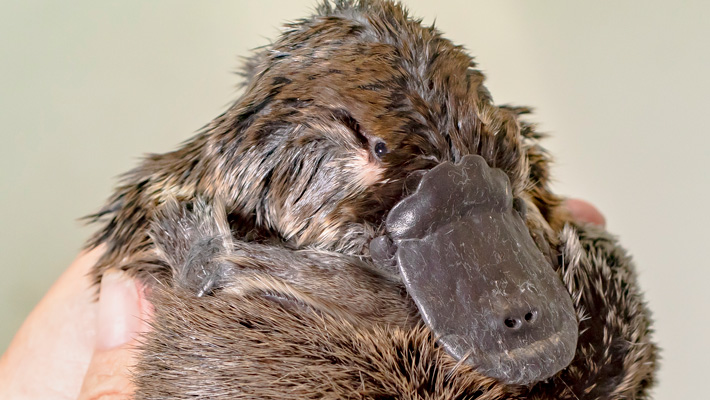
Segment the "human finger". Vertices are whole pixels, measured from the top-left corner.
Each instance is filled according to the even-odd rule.
[[[97,311],[98,307],[94,300],[95,290],[89,277],[89,272],[103,252],[103,246],[80,254],[55,283],[29,315],[13,339],[7,350],[0,360],[0,392],[9,398],[40,399],[53,398],[76,399],[79,390],[93,351]]]
[[[146,321],[150,314],[150,308],[145,298],[141,284],[118,271],[111,271],[104,275],[101,284],[96,342],[93,355],[83,382],[79,398],[80,400],[99,399],[130,399],[134,390],[130,378],[130,370],[135,363],[137,339],[140,334],[146,331],[148,325]]]
[[[573,218],[579,221],[598,225],[602,227],[606,226],[606,220],[602,213],[594,206],[590,203],[584,200],[572,198],[566,200],[564,204],[568,211],[569,211]]]

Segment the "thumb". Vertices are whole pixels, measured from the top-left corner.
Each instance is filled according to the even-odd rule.
[[[79,400],[98,399],[131,399],[134,389],[131,381],[130,370],[135,364],[137,338],[139,334],[146,331],[148,325],[146,321],[150,314],[149,304],[145,299],[142,286],[121,271],[111,271],[104,274],[101,284],[96,340],[94,352],[82,385]]]

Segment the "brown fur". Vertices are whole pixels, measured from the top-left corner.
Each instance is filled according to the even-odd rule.
[[[321,300],[317,304],[300,302],[303,297],[296,295],[291,303],[274,302],[272,298],[306,290],[313,280],[284,282],[270,271],[262,275],[264,284],[236,292],[226,289],[218,295],[196,298],[193,291],[159,289],[155,296],[156,311],[155,330],[148,335],[136,379],[139,385],[138,399],[189,398],[195,394],[204,398],[327,399],[355,398],[440,399],[642,399],[653,382],[652,374],[655,368],[655,346],[650,342],[647,313],[636,288],[631,261],[608,235],[597,228],[568,226],[561,232],[562,254],[566,261],[560,272],[580,314],[580,342],[572,364],[552,378],[528,388],[507,386],[478,375],[470,366],[457,363],[437,347],[430,333],[416,319],[400,320],[391,312],[400,287],[369,286],[367,274],[351,274],[344,277],[358,289],[351,289],[341,281],[336,287],[343,292],[315,293]],[[305,278],[324,279],[320,287],[331,288],[345,269],[324,269],[308,273],[297,265],[294,270]],[[382,306],[386,313],[380,316],[358,310],[358,302],[370,295],[369,304]],[[340,308],[331,307],[336,301]]]
[[[538,144],[539,134],[519,118],[527,109],[494,106],[472,59],[435,30],[410,19],[401,6],[389,2],[361,0],[322,4],[315,16],[289,25],[283,35],[248,62],[246,92],[232,107],[177,151],[151,156],[127,176],[107,205],[92,218],[105,224],[89,245],[107,244],[107,250],[95,269],[97,282],[108,267],[119,267],[144,279],[158,280],[152,300],[156,308],[155,330],[148,335],[137,372],[138,398],[391,398],[539,398],[643,398],[655,368],[655,346],[650,342],[648,313],[637,290],[632,263],[607,235],[590,227],[574,229],[547,186],[549,157]],[[478,154],[508,175],[515,195],[528,202],[527,224],[541,249],[552,248],[580,317],[580,338],[575,361],[556,376],[530,388],[508,387],[483,377],[443,353],[421,322],[397,275],[372,266],[367,245],[382,229],[382,220],[392,206],[407,194],[408,181],[419,172],[445,161],[457,161],[466,154]],[[390,151],[380,158],[373,150],[382,141]]]

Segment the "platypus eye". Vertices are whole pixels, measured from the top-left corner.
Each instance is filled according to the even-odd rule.
[[[381,159],[384,155],[386,155],[389,151],[385,142],[381,141],[379,141],[375,144],[374,148],[374,152],[377,157]]]

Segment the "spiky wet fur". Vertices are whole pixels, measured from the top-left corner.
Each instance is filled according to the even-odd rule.
[[[288,25],[278,41],[258,52],[247,65],[245,93],[231,108],[175,152],[150,156],[126,177],[106,206],[92,218],[105,224],[89,245],[105,244],[107,249],[94,271],[97,282],[108,267],[121,268],[142,279],[154,282],[151,298],[155,306],[154,330],[147,336],[136,374],[139,398],[480,398],[578,399],[645,398],[655,367],[655,347],[649,338],[649,318],[636,285],[632,263],[609,235],[591,227],[573,227],[547,186],[549,160],[533,127],[519,118],[527,109],[495,106],[472,59],[433,29],[409,18],[401,6],[389,2],[361,0],[322,4],[316,16]],[[477,374],[469,366],[457,364],[436,346],[396,274],[376,269],[371,262],[366,244],[382,230],[382,218],[407,192],[409,178],[444,161],[457,161],[466,154],[477,154],[509,176],[514,195],[527,203],[527,225],[540,248],[551,256],[574,300],[581,322],[576,360],[556,376],[530,388],[508,387]],[[377,142],[385,142],[390,152],[380,158],[373,150]]]
[[[645,399],[655,366],[655,346],[650,342],[648,314],[635,283],[632,262],[612,237],[598,227],[566,225],[560,234],[560,275],[573,298],[580,322],[580,340],[573,363],[555,376],[528,388],[507,386],[478,374],[469,365],[457,363],[437,346],[433,337],[421,323],[400,282],[356,259],[305,250],[293,252],[279,247],[228,242],[200,263],[208,274],[213,268],[228,270],[217,294],[197,298],[193,280],[179,278],[182,269],[189,268],[187,253],[206,248],[198,243],[222,237],[221,230],[211,228],[224,212],[199,202],[191,213],[173,203],[164,208],[164,219],[153,228],[161,252],[175,258],[177,278],[173,287],[156,287],[152,300],[155,305],[154,330],[147,335],[136,377],[139,399],[240,398],[293,399],[524,399]],[[177,237],[194,247],[164,239]]]

